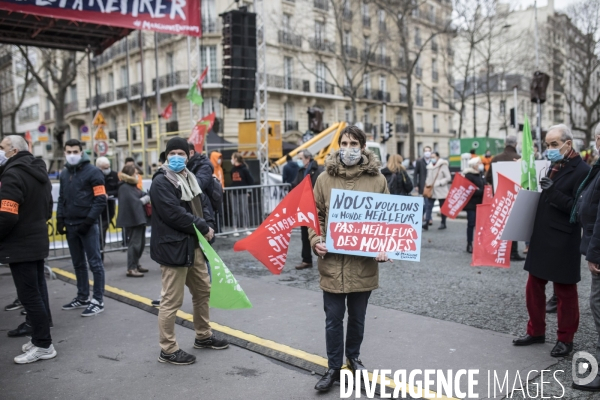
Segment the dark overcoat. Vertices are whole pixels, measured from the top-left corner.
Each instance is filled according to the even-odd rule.
[[[600,264],[600,215],[599,211],[600,203],[600,164],[597,164],[592,167],[593,171],[586,187],[581,194],[577,205],[579,218],[583,231],[580,249],[581,254],[586,256],[586,260],[593,263]]]
[[[574,284],[579,282],[581,278],[580,270],[581,262],[580,248],[581,238],[581,227],[579,222],[573,224],[569,223],[571,211],[578,188],[591,168],[578,156],[569,161],[552,179],[553,183],[550,189],[542,191],[538,205],[533,229],[524,269],[536,277],[553,282],[565,284]]]

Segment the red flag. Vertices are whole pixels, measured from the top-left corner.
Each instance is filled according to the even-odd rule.
[[[478,189],[476,185],[460,174],[456,174],[451,187],[444,203],[440,210],[442,214],[454,219],[458,214],[464,208],[476,191]]]
[[[286,262],[292,227],[306,226],[316,231],[317,235],[321,234],[310,176],[306,176],[302,182],[287,195],[264,222],[248,237],[235,243],[234,251],[247,250],[274,274],[280,274]]]
[[[202,73],[196,83],[198,91],[201,92],[202,88],[203,81],[204,81],[207,75],[209,66],[206,66],[205,70]]]
[[[216,114],[213,112],[196,123],[189,138],[189,142],[194,143],[195,151],[202,153],[204,146],[204,141],[207,134],[213,126]]]
[[[165,108],[161,114],[161,117],[165,119],[170,119],[172,115],[173,110],[172,109],[172,102],[170,102]]]
[[[510,268],[510,253],[512,241],[500,241],[498,248],[490,253],[487,249],[486,244],[494,240],[494,236],[491,232],[484,229],[484,226],[491,211],[492,204],[479,204],[476,210],[476,225],[474,233],[474,240],[471,266],[489,266],[505,268]]]
[[[498,183],[495,195],[492,201],[490,211],[485,217],[484,230],[485,234],[488,239],[484,244],[489,253],[496,253],[501,245],[501,236],[505,226],[506,222],[511,211],[518,192],[521,188],[519,185],[512,181],[502,174],[498,174]]]
[[[484,188],[483,200],[482,204],[488,204],[492,202],[493,197],[492,186],[490,185],[485,185]]]

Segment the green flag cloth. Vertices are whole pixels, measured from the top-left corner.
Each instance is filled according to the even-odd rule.
[[[536,169],[535,164],[535,157],[532,139],[530,123],[526,115],[525,114],[523,133],[521,167],[521,184],[522,188],[532,191],[537,191]]]
[[[187,93],[186,98],[192,102],[193,103],[199,106],[203,104],[203,98],[199,88],[197,82],[193,82]]]
[[[199,231],[195,228],[200,245],[210,265],[212,276],[210,299],[210,307],[222,309],[233,309],[252,308],[252,305],[236,279],[222,260]]]

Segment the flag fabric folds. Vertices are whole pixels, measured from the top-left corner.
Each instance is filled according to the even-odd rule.
[[[203,98],[201,93],[202,91],[202,86],[203,82],[207,75],[208,69],[208,65],[198,79],[192,84],[187,93],[186,98],[195,104],[200,106],[203,102]]]
[[[170,102],[165,108],[161,114],[161,117],[164,119],[170,119],[172,115],[173,110],[172,109],[172,102]]]
[[[525,116],[523,131],[523,133],[521,167],[521,187],[528,190],[534,191],[538,191],[536,176],[535,155],[533,145],[530,123],[526,115]]]
[[[477,186],[460,174],[456,174],[451,186],[445,202],[441,208],[441,213],[452,219],[456,218],[460,212],[467,204],[477,190]]]
[[[263,223],[248,237],[235,243],[234,251],[248,251],[274,274],[280,274],[286,263],[292,228],[300,226],[306,226],[314,230],[320,236],[321,234],[310,175],[307,175],[302,182],[285,197]]]
[[[222,260],[199,231],[195,228],[199,243],[211,270],[211,276],[210,307],[222,309],[235,309],[252,308],[250,301],[236,279]]]

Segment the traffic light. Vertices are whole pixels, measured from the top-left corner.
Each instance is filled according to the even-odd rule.
[[[386,121],[385,123],[385,127],[382,139],[382,143],[384,143],[391,138],[391,137],[393,133],[393,128],[392,123]]]

